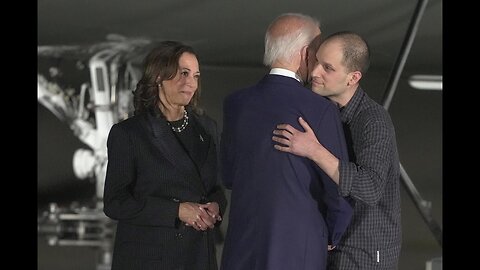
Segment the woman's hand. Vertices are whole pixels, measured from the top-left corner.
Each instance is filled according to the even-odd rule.
[[[207,204],[201,204],[190,202],[184,202],[180,203],[179,210],[179,219],[184,222],[186,226],[191,226],[195,229],[199,231],[204,231],[210,228],[214,228],[214,224],[215,224],[218,218],[213,217],[211,213],[209,213],[210,206],[213,212],[215,211],[214,206],[211,206],[211,203]],[[217,205],[217,212],[213,215],[218,216],[218,203]]]
[[[216,219],[216,221],[221,221],[222,219],[222,218],[219,212],[219,207],[218,203],[214,202],[210,202],[206,204],[204,204],[200,207],[203,207],[212,218]]]

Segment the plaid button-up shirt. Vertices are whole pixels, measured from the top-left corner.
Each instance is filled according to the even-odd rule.
[[[373,100],[359,87],[350,101],[341,110],[341,118],[344,128],[349,154],[349,161],[340,161],[339,169],[340,173],[339,190],[343,196],[348,196],[355,201],[354,214],[351,223],[337,248],[329,253],[329,269],[363,269],[367,270],[378,269],[396,269],[400,252],[401,244],[400,182],[399,161],[396,143],[394,126],[388,113],[385,109]]]

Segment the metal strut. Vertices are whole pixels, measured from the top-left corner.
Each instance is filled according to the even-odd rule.
[[[408,28],[405,39],[401,47],[400,53],[396,61],[391,75],[388,82],[385,94],[382,101],[383,106],[387,111],[397,87],[399,79],[404,67],[407,58],[414,40],[418,27],[421,18],[427,5],[428,0],[419,0],[416,7]],[[427,224],[440,246],[442,246],[442,231],[439,225],[433,218],[431,212],[431,202],[423,199],[417,190],[400,162],[400,170],[402,182],[407,190],[411,198],[414,202],[422,217]]]

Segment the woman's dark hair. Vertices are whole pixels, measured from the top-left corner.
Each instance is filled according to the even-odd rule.
[[[163,41],[149,52],[144,61],[144,71],[142,77],[137,84],[136,88],[133,93],[134,97],[134,115],[137,115],[155,108],[160,102],[158,91],[158,85],[163,81],[172,79],[176,76],[179,66],[179,59],[182,54],[186,52],[190,53],[198,57],[193,48],[189,46],[176,41]],[[200,95],[200,78],[198,84],[198,88],[188,105],[197,112],[202,112],[198,107],[197,108]]]

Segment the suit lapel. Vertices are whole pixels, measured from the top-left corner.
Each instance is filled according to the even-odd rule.
[[[196,176],[196,178],[200,178],[198,172],[193,162],[186,152],[180,144],[165,120],[161,118],[156,118],[148,112],[147,115],[147,121],[151,128],[153,135],[153,143],[166,158],[174,165],[179,168],[184,172],[190,175]]]
[[[203,159],[199,165],[199,170],[201,171],[206,162],[209,158],[212,153],[213,143],[213,138],[211,134],[211,131],[206,123],[203,118],[199,117],[198,118],[196,114],[189,112],[190,114],[194,120],[199,125],[196,125],[197,132],[199,133],[200,137],[201,138],[197,138],[202,142],[199,143],[206,144],[207,146],[207,154],[204,159]]]

